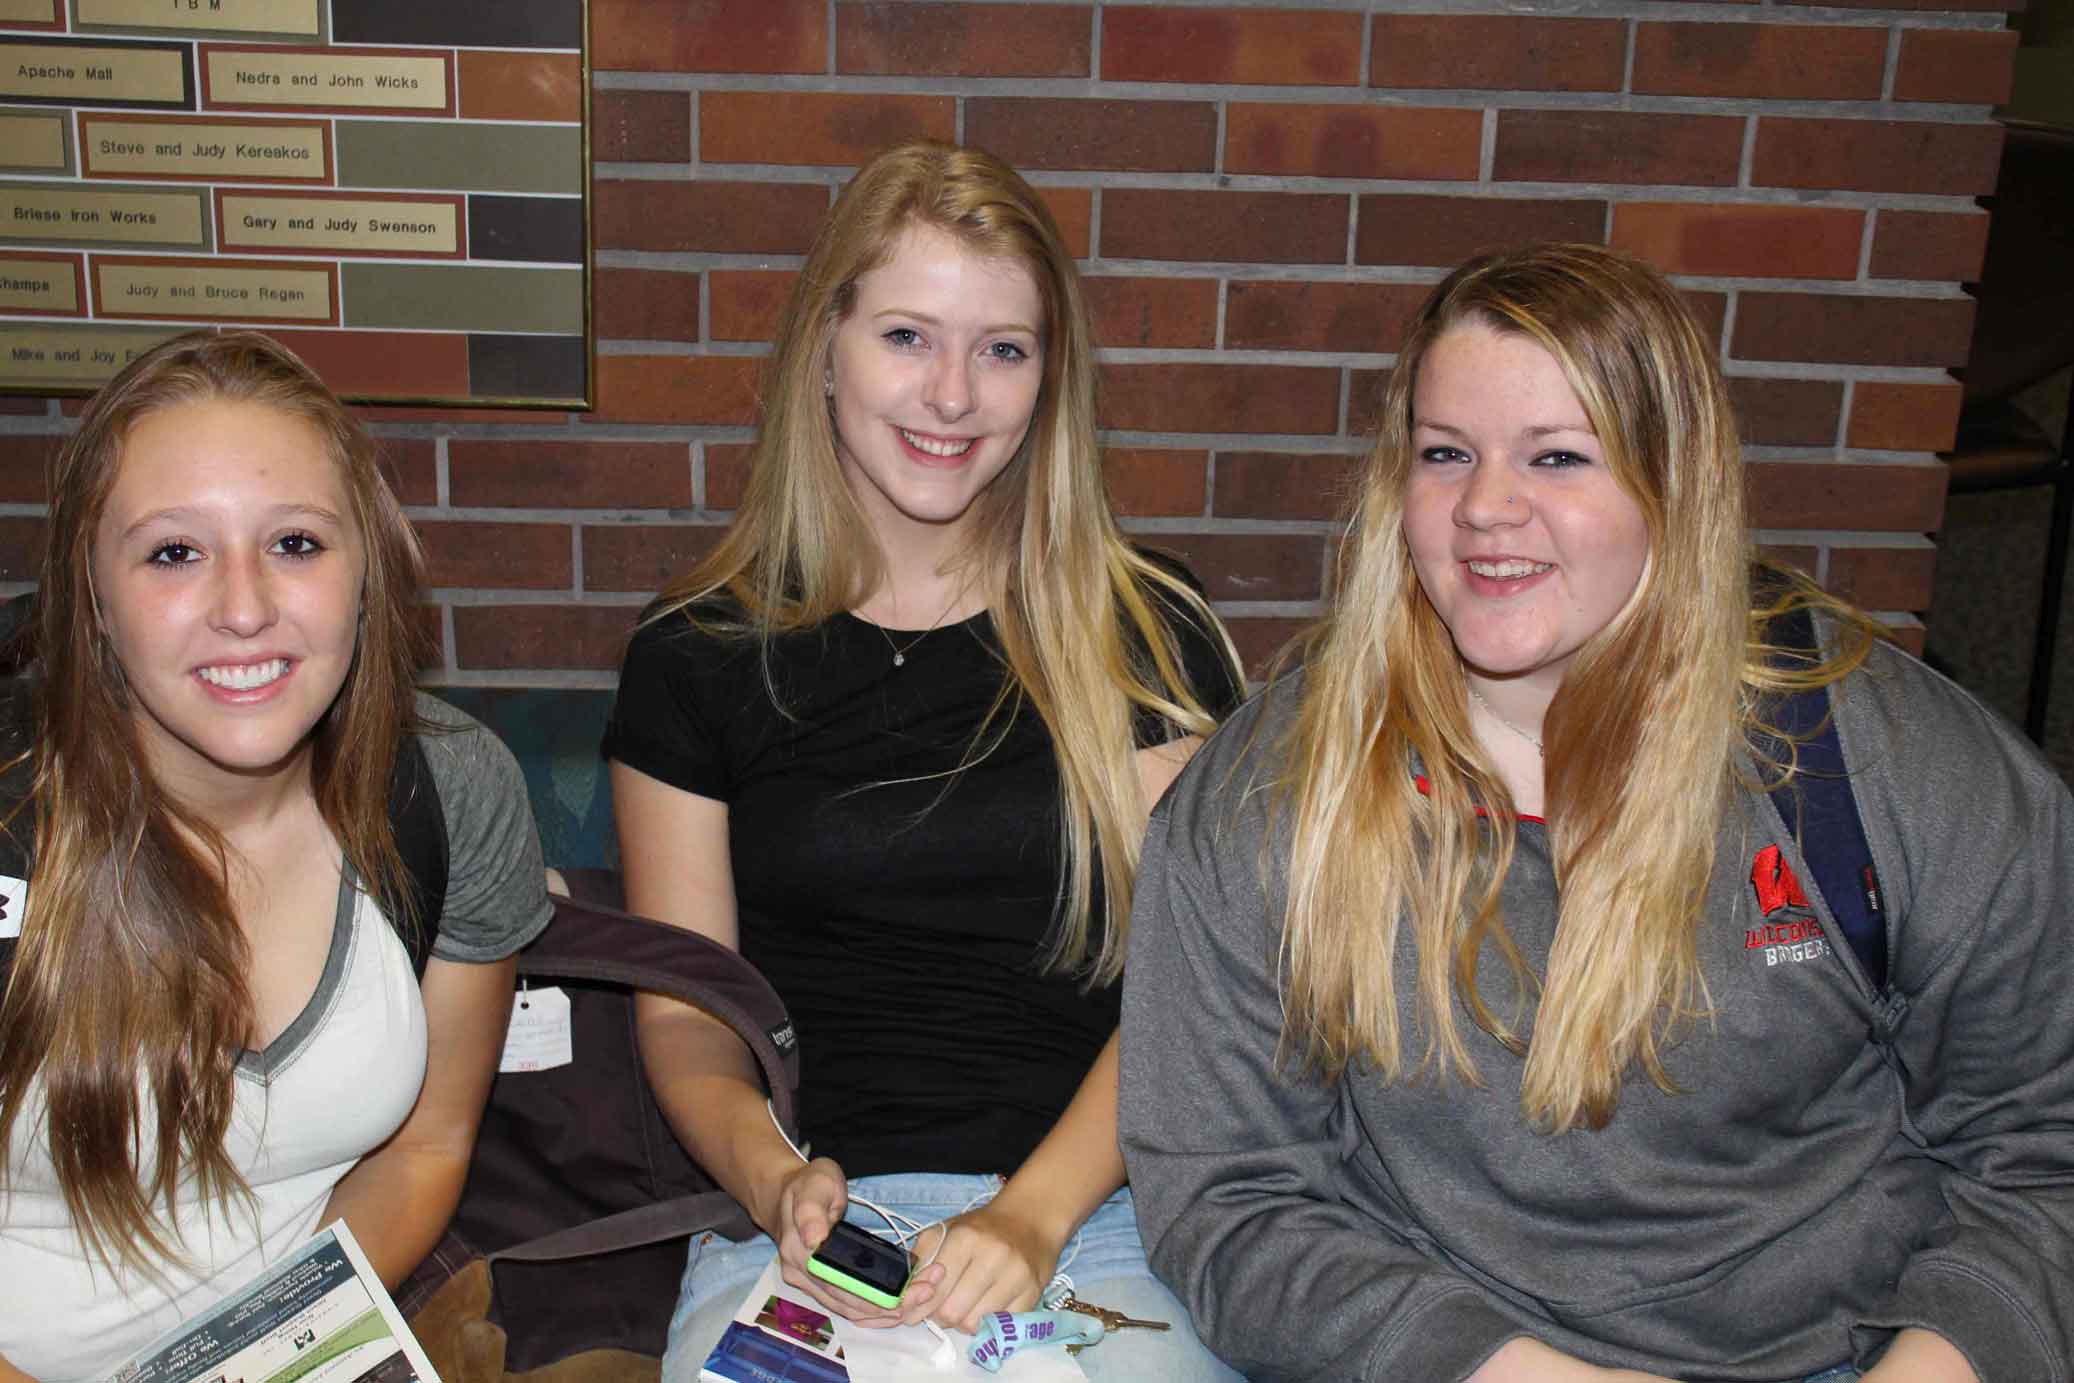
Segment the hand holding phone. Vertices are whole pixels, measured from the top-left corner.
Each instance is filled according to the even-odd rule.
[[[910,1258],[905,1248],[878,1237],[847,1221],[837,1221],[823,1242],[808,1258],[807,1270],[815,1276],[876,1305],[889,1309],[897,1307],[910,1275]]]

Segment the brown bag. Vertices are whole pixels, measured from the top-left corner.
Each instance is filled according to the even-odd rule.
[[[445,1237],[396,1294],[445,1383],[603,1383],[654,1379],[692,1233],[711,1231],[742,1239],[758,1232],[742,1210],[682,1149],[665,1123],[648,1086],[635,1041],[633,994],[643,989],[692,1003],[734,1028],[757,1059],[781,1126],[796,1135],[797,1044],[782,1005],[762,975],[733,951],[687,931],[620,912],[617,877],[605,871],[566,871],[574,898],[556,898],[554,920],[519,956],[519,974],[529,986],[557,985],[570,997],[574,1062],[554,1070],[500,1074],[494,1082],[461,1203]]]

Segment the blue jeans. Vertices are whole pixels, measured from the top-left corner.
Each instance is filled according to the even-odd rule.
[[[1082,1353],[1077,1360],[1089,1379],[1123,1383],[1244,1383],[1243,1377],[1222,1363],[1196,1338],[1182,1304],[1149,1273],[1128,1188],[1114,1194],[1092,1214],[1068,1244],[1059,1265],[1085,1300],[1139,1318],[1171,1322],[1171,1332],[1123,1331]],[[766,1235],[737,1243],[709,1234],[693,1240],[663,1362],[662,1383],[696,1383],[700,1366],[776,1250]],[[852,1179],[852,1201],[845,1217],[868,1229],[884,1229],[881,1218],[856,1202],[859,1196],[925,1223],[948,1218],[991,1198],[1002,1185],[999,1177],[948,1173],[903,1173]]]
[[[1851,1383],[1861,1377],[1860,1373],[1854,1365],[1843,1364],[1807,1377],[1800,1383]]]

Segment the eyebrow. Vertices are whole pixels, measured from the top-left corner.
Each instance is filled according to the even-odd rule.
[[[119,541],[127,541],[146,528],[162,522],[187,523],[201,517],[202,511],[192,506],[173,506],[147,512],[125,528],[119,536]],[[319,505],[301,504],[281,504],[262,511],[261,518],[275,521],[300,518],[344,527],[344,521],[338,513]]]
[[[895,317],[905,318],[933,326],[942,326],[942,320],[930,314],[900,307],[890,307],[873,314],[873,320]],[[1041,334],[1036,328],[1022,323],[1011,322],[982,326],[979,334],[988,335],[1006,332],[1014,332],[1037,336]]]
[[[1555,425],[1551,424],[1533,425],[1523,429],[1521,435],[1534,438],[1541,438],[1568,433],[1597,437],[1589,422],[1580,424]],[[1420,418],[1413,418],[1413,429],[1424,428],[1458,437],[1468,436],[1467,430],[1446,423]]]

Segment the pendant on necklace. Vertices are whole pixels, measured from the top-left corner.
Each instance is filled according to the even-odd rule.
[[[892,661],[895,668],[903,667],[906,661],[904,652],[896,650]]]

